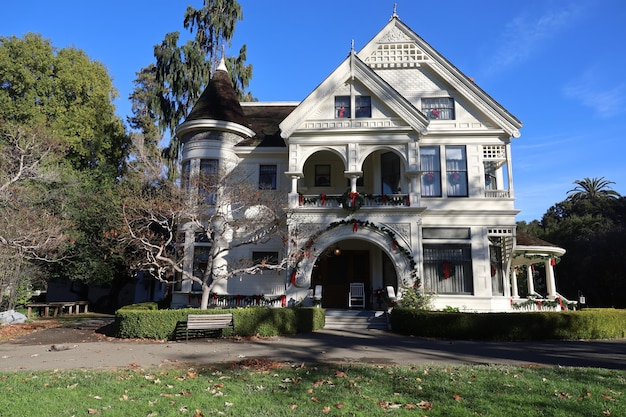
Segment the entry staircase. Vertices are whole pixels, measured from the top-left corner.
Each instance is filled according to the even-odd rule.
[[[385,311],[357,310],[341,310],[327,309],[325,315],[325,324],[324,329],[339,330],[389,330],[387,315]]]

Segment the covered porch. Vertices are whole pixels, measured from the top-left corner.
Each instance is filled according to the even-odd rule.
[[[542,311],[551,310],[558,311],[576,308],[577,302],[569,300],[559,294],[556,285],[554,268],[558,263],[566,250],[548,242],[518,231],[516,237],[516,245],[511,265],[513,270],[511,276],[511,305],[513,309],[524,311]],[[542,294],[536,289],[535,265],[543,266],[545,273],[545,288]],[[520,288],[519,281],[526,281],[526,288]],[[523,298],[520,293],[526,293]]]

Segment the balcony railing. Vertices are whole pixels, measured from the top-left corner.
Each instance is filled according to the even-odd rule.
[[[407,194],[359,194],[354,201],[358,207],[410,207],[409,197]],[[306,207],[345,208],[351,207],[352,199],[346,195],[333,194],[302,195],[299,196],[299,207]]]
[[[485,197],[488,198],[509,198],[510,194],[509,190],[486,190],[485,193]]]

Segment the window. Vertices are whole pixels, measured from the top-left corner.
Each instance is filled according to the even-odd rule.
[[[381,155],[381,170],[382,190],[383,194],[396,194],[401,193],[401,185],[400,164],[401,164],[399,156],[392,152],[387,152]]]
[[[454,103],[454,99],[450,98],[422,98],[421,102],[422,104],[422,111],[429,119],[434,120],[455,120]]]
[[[468,195],[467,161],[466,154],[466,150],[464,146],[448,146],[445,148],[446,156],[446,167],[447,173],[448,191],[447,195],[450,197],[467,197]]]
[[[490,161],[485,163],[485,190],[498,190],[497,177],[497,166],[494,162]]]
[[[336,96],[335,99],[335,118],[350,118],[351,116],[350,110],[351,110],[350,96]]]
[[[357,118],[371,118],[371,96],[355,96],[355,112]]]
[[[259,174],[259,189],[274,190],[277,188],[277,165],[260,165]]]
[[[430,291],[439,294],[472,294],[473,290],[473,280],[471,254],[471,246],[467,244],[424,244],[424,264],[425,286],[426,291]]]
[[[278,262],[278,252],[272,251],[253,251],[252,256],[252,260],[254,265],[263,265],[266,263],[272,265],[276,265]]]
[[[490,244],[489,248],[490,260],[490,271],[492,287],[492,295],[504,295],[503,270],[503,255],[502,257],[503,249],[503,239],[500,237],[489,237]]]
[[[181,188],[187,192],[189,191],[190,179],[190,173],[191,161],[189,160],[185,160],[182,165],[181,180]]]
[[[330,165],[315,165],[315,186],[321,187],[330,186],[331,184],[330,180],[331,170]]]
[[[195,246],[194,249],[193,272],[194,277],[202,280],[207,272],[209,256],[210,256],[210,246]],[[202,287],[200,283],[193,281],[192,286],[192,291],[201,291]]]
[[[215,204],[216,196],[216,192],[218,168],[218,160],[214,159],[201,159],[200,162],[199,189],[199,194],[204,203],[211,204]]]
[[[441,173],[440,152],[439,147],[422,147],[420,150],[420,161],[422,173],[421,180],[421,193],[423,197],[441,197],[442,193],[441,188]]]

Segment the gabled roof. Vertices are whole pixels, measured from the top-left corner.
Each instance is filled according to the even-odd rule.
[[[376,67],[373,57],[381,45],[402,42],[411,42],[415,44],[420,53],[419,60],[419,65],[428,65],[443,79],[473,104],[499,124],[503,129],[513,137],[519,137],[519,130],[522,126],[522,122],[509,112],[475,83],[411,29],[402,22],[395,13],[386,26],[358,52],[358,56],[369,65]],[[402,62],[397,65],[410,66],[410,62]]]
[[[293,133],[322,102],[325,98],[332,97],[335,91],[350,79],[355,79],[383,101],[385,105],[403,119],[412,129],[424,134],[429,122],[425,115],[377,74],[352,51],[348,57],[310,94],[300,104],[280,125],[282,138],[288,139]]]

